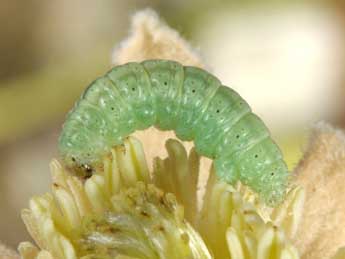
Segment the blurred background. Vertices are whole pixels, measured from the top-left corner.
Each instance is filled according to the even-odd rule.
[[[295,166],[301,155],[310,126],[317,120],[327,120],[340,127],[345,127],[345,50],[345,5],[343,0],[317,1],[263,1],[255,0],[237,1],[177,0],[173,1],[119,0],[106,0],[102,1],[78,0],[40,1],[0,0],[0,240],[15,248],[19,241],[30,239],[20,218],[20,209],[27,207],[30,196],[48,191],[50,187],[49,161],[57,155],[57,140],[65,114],[72,106],[83,90],[93,79],[110,69],[111,49],[128,34],[130,17],[135,11],[148,7],[155,9],[169,25],[176,29],[198,49],[214,73],[226,84],[237,90],[263,119],[282,148],[291,169]]]

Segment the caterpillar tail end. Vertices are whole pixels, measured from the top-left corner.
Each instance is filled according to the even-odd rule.
[[[266,172],[242,172],[234,165],[229,166],[229,163],[224,163],[216,159],[214,164],[217,177],[220,181],[224,181],[232,185],[234,185],[239,181],[251,189],[258,194],[259,198],[266,204],[271,207],[275,207],[279,205],[284,199],[287,192],[288,185],[289,179],[289,174],[286,166],[282,166],[280,172],[273,174]]]

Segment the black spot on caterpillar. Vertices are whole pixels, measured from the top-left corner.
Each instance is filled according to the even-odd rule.
[[[145,129],[153,125],[162,130],[174,130],[178,138],[182,140],[194,140],[196,149],[199,154],[214,159],[215,170],[218,178],[232,184],[239,180],[253,189],[270,205],[274,205],[282,200],[286,191],[288,179],[288,171],[280,150],[271,138],[268,130],[264,124],[251,110],[247,103],[231,88],[221,85],[220,81],[211,74],[199,68],[184,66],[176,62],[165,60],[150,60],[140,63],[130,63],[115,67],[103,76],[95,80],[85,91],[73,109],[68,115],[59,140],[59,152],[67,165],[87,165],[88,173],[113,146],[120,145],[125,137],[137,130]]]

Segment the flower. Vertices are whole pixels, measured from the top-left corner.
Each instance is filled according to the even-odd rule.
[[[163,22],[153,10],[148,8],[138,12],[133,16],[130,30],[131,32],[128,38],[122,41],[114,50],[112,58],[113,64],[117,65],[133,61],[143,61],[147,59],[168,59],[179,60],[182,64],[203,67],[205,66],[197,52],[191,47],[189,43],[180,36],[178,32],[172,29]]]
[[[272,211],[261,204],[255,194],[239,185],[235,188],[223,182],[218,182],[212,170],[201,207],[197,209],[197,184],[199,176],[199,157],[193,148],[188,155],[182,144],[176,140],[168,140],[166,146],[169,156],[163,160],[156,158],[153,173],[149,172],[141,142],[130,136],[122,146],[115,147],[109,156],[103,159],[103,169],[84,182],[68,173],[55,159],[51,165],[53,181],[52,193],[32,198],[28,209],[23,210],[22,218],[39,248],[25,241],[18,246],[23,259],[42,258],[163,258],[231,258],[265,258],[269,255],[273,258],[298,258],[298,253],[289,240],[288,234],[293,235],[296,224],[299,220],[300,203],[303,202],[303,190],[299,188],[291,190],[285,203]]]
[[[345,246],[345,194],[343,186],[345,182],[345,136],[344,131],[335,128],[324,122],[320,122],[315,125],[303,158],[299,163],[294,173],[296,177],[295,183],[302,187],[306,190],[306,202],[304,208],[302,220],[298,233],[294,239],[294,242],[304,258],[329,258],[336,253],[340,246]],[[344,249],[341,249],[336,258],[345,258]]]
[[[0,258],[5,259],[19,259],[19,257],[16,252],[8,248],[0,242]]]
[[[74,177],[55,159],[51,164],[53,182],[52,193],[34,197],[30,200],[29,209],[23,210],[22,217],[36,245],[29,242],[22,242],[18,248],[23,259],[40,258],[44,259],[85,258],[115,258],[119,259],[142,258],[273,258],[307,258],[327,258],[340,259],[345,258],[345,248],[339,248],[343,243],[343,229],[340,225],[345,214],[342,210],[344,196],[342,191],[345,150],[344,133],[322,123],[316,126],[306,153],[294,173],[297,177],[282,204],[274,209],[266,207],[252,191],[239,183],[235,186],[218,181],[211,167],[205,193],[200,192],[198,188],[204,167],[200,163],[200,158],[193,148],[188,154],[182,142],[170,139],[165,143],[168,155],[165,159],[154,158],[153,170],[148,169],[141,141],[133,137],[129,137],[122,146],[115,147],[108,156],[103,158],[103,168],[86,181]],[[113,60],[115,64],[158,57],[171,59],[190,65],[205,67],[200,59],[177,33],[161,22],[153,11],[146,10],[133,16],[132,35],[115,50]],[[144,138],[138,134],[146,148],[157,144],[158,138]],[[154,157],[148,148],[144,150],[149,153],[149,162]],[[156,154],[163,150],[155,150]]]

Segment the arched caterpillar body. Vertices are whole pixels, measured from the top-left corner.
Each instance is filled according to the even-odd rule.
[[[253,189],[269,204],[274,205],[282,200],[287,186],[288,171],[280,150],[271,138],[268,130],[263,123],[251,110],[247,103],[231,88],[221,85],[220,81],[214,76],[200,68],[184,66],[176,62],[165,60],[150,60],[140,63],[130,63],[115,67],[103,76],[95,80],[85,91],[73,109],[67,116],[59,142],[59,151],[68,166],[82,166],[88,171],[99,162],[101,157],[110,151],[111,147],[121,144],[124,138],[136,130],[145,129],[153,125],[163,130],[174,130],[178,138],[182,140],[194,140],[196,151],[201,155],[214,159],[215,170],[218,177],[232,184],[239,180]]]

